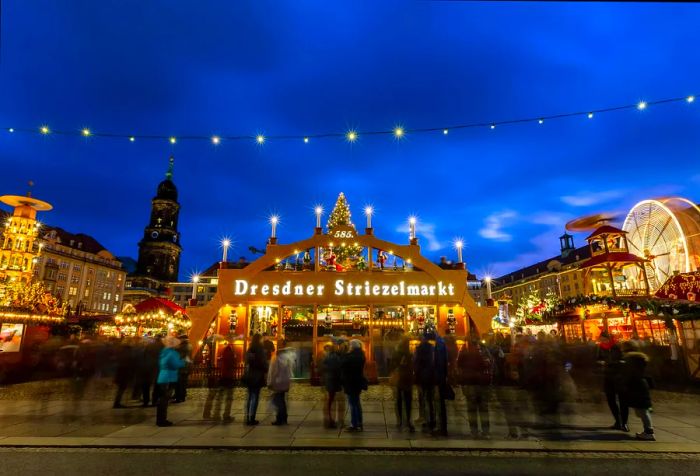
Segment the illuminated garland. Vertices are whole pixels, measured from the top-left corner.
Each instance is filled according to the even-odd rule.
[[[126,312],[115,316],[115,323],[118,325],[131,325],[135,326],[140,325],[149,325],[159,327],[165,327],[171,324],[175,327],[183,329],[191,327],[192,323],[189,319],[178,312],[173,315],[168,315],[161,311],[156,312],[144,313],[139,314]]]
[[[642,101],[635,103],[589,110],[556,114],[533,116],[508,120],[486,121],[419,128],[406,128],[398,124],[390,129],[359,131],[353,129],[342,132],[314,133],[303,135],[264,135],[260,133],[253,135],[210,135],[184,134],[179,136],[158,134],[143,134],[137,133],[129,134],[94,131],[88,128],[52,130],[48,125],[43,125],[37,128],[25,128],[5,127],[4,130],[10,133],[27,133],[43,135],[54,134],[87,138],[104,138],[123,139],[132,142],[139,140],[148,140],[167,141],[173,146],[179,141],[207,141],[216,146],[225,141],[252,141],[261,146],[268,140],[297,140],[307,144],[313,139],[343,139],[350,143],[355,143],[361,136],[391,136],[396,140],[400,140],[410,134],[422,134],[437,133],[446,135],[455,130],[481,128],[495,129],[499,126],[525,124],[533,124],[542,125],[547,121],[566,118],[581,117],[592,119],[598,114],[629,110],[644,110],[651,106],[672,103],[685,102],[689,104],[695,102],[695,95],[670,98],[651,101]]]
[[[628,312],[632,312],[645,315],[649,317],[657,317],[661,319],[666,319],[692,317],[696,317],[700,316],[700,304],[667,302],[653,299],[640,299],[636,300],[630,299],[618,300],[608,297],[602,297],[595,295],[586,296],[581,295],[574,298],[566,299],[554,307],[554,313],[559,314],[579,308],[584,308],[588,306],[599,306],[607,308],[609,310],[616,310],[621,312],[626,315]]]

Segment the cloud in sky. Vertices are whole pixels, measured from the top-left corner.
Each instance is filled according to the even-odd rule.
[[[623,196],[624,192],[623,190],[609,190],[605,191],[593,192],[587,191],[583,191],[573,195],[566,195],[561,197],[561,200],[568,205],[576,207],[584,207],[604,203],[606,203]]]
[[[499,212],[493,213],[484,219],[484,227],[479,230],[479,234],[484,238],[497,241],[512,241],[512,235],[504,231],[504,227],[507,225],[506,221],[513,219],[517,217],[517,213],[511,210],[505,210]]]

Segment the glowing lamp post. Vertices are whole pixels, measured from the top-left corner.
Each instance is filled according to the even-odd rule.
[[[199,283],[200,279],[199,275],[197,274],[196,274],[192,276],[192,283],[193,283],[191,299],[194,303],[196,303],[197,291],[197,284]]]

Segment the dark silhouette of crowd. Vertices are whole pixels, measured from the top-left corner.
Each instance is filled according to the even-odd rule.
[[[568,349],[554,332],[534,335],[514,329],[513,336],[492,333],[482,336],[471,334],[465,342],[458,342],[452,335],[441,336],[433,332],[402,336],[395,347],[384,352],[387,357],[388,383],[394,394],[397,430],[414,433],[417,429],[436,437],[448,437],[448,421],[458,394],[463,396],[467,420],[466,433],[474,438],[487,439],[492,437],[492,416],[496,410],[503,414],[507,427],[506,439],[527,438],[535,430],[555,438],[565,437],[560,419],[578,399],[580,388],[589,389],[577,383],[572,374],[582,371],[573,361]],[[113,408],[119,410],[130,407],[136,400],[141,407],[156,407],[156,425],[172,426],[168,416],[169,405],[186,401],[192,365],[192,348],[186,335],[147,335],[120,339],[67,337],[50,339],[38,353],[37,377],[68,377],[74,403],[82,400],[91,379],[112,377],[115,385]],[[281,340],[276,348],[272,341],[255,334],[240,361],[232,343],[223,343],[205,378],[208,388],[202,415],[204,419],[231,423],[234,389],[238,384],[247,388],[243,425],[258,426],[257,414],[263,387],[270,390],[275,411],[274,425],[286,425],[288,421],[288,394],[292,386],[296,351]],[[651,414],[653,381],[648,375],[649,358],[636,339],[621,342],[604,331],[596,346],[596,360],[599,373],[599,391],[610,410],[611,424],[604,429],[630,433],[630,408],[640,420],[641,430],[635,437],[645,440],[655,440]],[[367,359],[361,340],[338,337],[329,342],[314,364],[323,392],[323,426],[328,429],[343,428],[349,432],[363,432],[362,392],[368,390]]]

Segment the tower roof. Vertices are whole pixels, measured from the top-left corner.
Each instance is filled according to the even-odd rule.
[[[158,185],[156,198],[177,201],[178,195],[177,189],[175,185],[172,180],[173,174],[174,161],[174,157],[172,155],[169,159],[169,166],[167,171],[165,175],[167,178]]]

